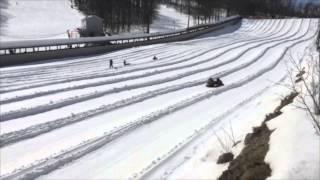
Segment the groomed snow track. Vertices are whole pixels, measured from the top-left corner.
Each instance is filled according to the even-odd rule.
[[[232,33],[218,36],[207,35],[193,40],[134,48],[97,56],[72,59],[61,62],[49,62],[38,64],[1,68],[0,99],[1,106],[0,131],[0,179],[59,179],[63,178],[78,179],[120,179],[158,177],[168,177],[173,170],[170,165],[175,160],[183,163],[185,159],[172,158],[182,153],[218,123],[223,121],[236,110],[260,97],[274,87],[274,83],[283,81],[287,76],[286,64],[287,54],[293,51],[298,55],[316,38],[318,21],[314,19],[282,19],[252,20],[244,19],[240,29]],[[208,77],[220,77],[226,86],[214,89],[206,88],[205,84]],[[110,58],[114,59],[116,69],[108,69],[107,64]],[[122,66],[123,59],[132,65]],[[151,60],[154,55],[159,58],[155,61]]]

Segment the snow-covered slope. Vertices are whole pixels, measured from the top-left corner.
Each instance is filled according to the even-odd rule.
[[[81,20],[84,16],[80,12],[76,10],[71,8],[71,1],[67,0],[8,0],[8,7],[4,9],[1,9],[2,13],[9,19],[3,25],[2,30],[0,33],[0,41],[7,41],[22,40],[35,39],[58,38],[67,38],[67,33],[65,32],[69,29],[73,29],[81,26]]]
[[[158,14],[157,16],[152,23],[150,27],[150,31],[153,32],[160,32],[171,31],[179,29],[187,28],[188,24],[188,15],[178,11],[171,7],[169,7],[165,5],[160,5],[158,10]],[[195,22],[195,21],[191,16],[189,19],[189,25],[192,26],[196,25]]]
[[[245,121],[246,117],[242,113],[246,112],[244,107],[250,107],[255,112],[262,114],[261,107],[255,105],[264,98],[274,95],[274,83],[283,81],[287,77],[286,55],[291,49],[301,55],[304,50],[314,39],[318,20],[310,19],[249,20],[244,19],[241,28],[233,33],[214,37],[209,37],[182,42],[154,45],[124,50],[104,55],[5,68],[1,69],[0,99],[1,107],[1,130],[0,134],[1,150],[1,176],[11,178],[21,178],[60,179],[64,178],[79,179],[157,177],[172,174],[177,178],[182,177],[181,173],[171,173],[186,162],[186,154],[204,139],[208,139],[214,136],[211,131],[216,125],[229,119],[235,111],[239,113],[237,122]],[[205,84],[208,77],[220,77],[226,86],[214,89],[207,88]],[[113,58],[117,69],[109,69],[107,65],[109,58]],[[132,65],[123,67],[123,59]],[[159,58],[155,61],[151,60],[154,55]]]
[[[0,42],[21,40],[63,38],[67,38],[67,30],[76,28],[81,26],[81,20],[85,15],[72,7],[70,0],[8,0],[10,1],[5,0],[0,2],[1,20]],[[174,9],[160,4],[158,11],[158,15],[151,25],[150,32],[159,32],[172,31],[176,29],[187,28],[187,15],[178,12]],[[142,33],[142,29],[132,29],[132,33]],[[190,26],[194,25],[192,17],[190,21]],[[121,34],[127,34],[126,32]]]

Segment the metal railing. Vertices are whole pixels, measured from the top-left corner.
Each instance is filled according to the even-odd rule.
[[[0,67],[15,65],[45,60],[60,60],[66,58],[82,56],[87,56],[100,54],[122,49],[139,46],[154,44],[187,40],[207,33],[216,30],[223,28],[229,25],[236,24],[241,21],[241,16],[234,16],[225,19],[225,20],[212,24],[205,24],[178,31],[163,33],[156,33],[145,35],[124,36],[118,37],[91,37],[72,39],[59,39],[39,40],[19,41],[0,43]]]
[[[239,16],[234,16],[226,19],[226,20],[212,24],[207,24],[196,26],[183,30],[166,33],[156,33],[145,35],[126,36],[118,37],[91,37],[72,39],[59,39],[39,40],[19,41],[9,42],[5,42],[0,44],[0,55],[10,55],[32,53],[62,50],[82,48],[102,46],[120,45],[129,44],[143,44],[142,42],[168,39],[194,33],[203,31],[229,21],[234,21],[240,18]]]

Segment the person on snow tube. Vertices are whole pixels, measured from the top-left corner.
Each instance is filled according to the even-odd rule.
[[[209,78],[206,85],[208,87],[219,87],[224,85],[220,78],[214,78],[216,79],[210,78]]]

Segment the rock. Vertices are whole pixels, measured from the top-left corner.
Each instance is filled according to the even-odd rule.
[[[229,162],[233,160],[234,156],[231,152],[227,152],[229,153],[225,153],[219,156],[217,163],[217,164],[221,164]]]

